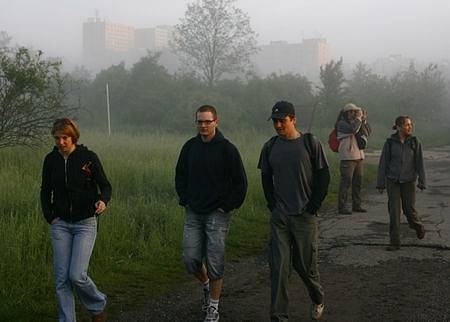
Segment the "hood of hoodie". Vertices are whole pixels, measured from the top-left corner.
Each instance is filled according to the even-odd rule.
[[[214,145],[224,140],[225,140],[225,138],[221,132],[216,128],[216,131],[214,136],[211,141],[208,142],[204,142],[202,139],[200,134],[197,134],[196,139],[200,141],[201,143],[206,144]]]
[[[70,154],[74,154],[86,151],[88,151],[88,148],[85,146],[81,144],[79,146],[77,143],[75,150]],[[59,152],[59,150],[57,146],[54,146],[53,151],[54,152],[60,153]]]

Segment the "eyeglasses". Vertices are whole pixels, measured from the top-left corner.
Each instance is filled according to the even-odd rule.
[[[195,123],[199,126],[204,125],[208,126],[212,124],[212,123],[216,121],[216,119],[212,120],[196,120]]]

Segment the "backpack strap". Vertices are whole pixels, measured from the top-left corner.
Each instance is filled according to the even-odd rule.
[[[313,134],[308,132],[303,134],[305,139],[305,146],[310,158],[311,164],[314,171],[315,169],[315,160],[316,152],[315,145],[313,141]]]

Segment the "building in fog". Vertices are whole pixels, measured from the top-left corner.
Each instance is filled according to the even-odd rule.
[[[370,66],[373,72],[377,74],[390,77],[399,72],[407,70],[411,64],[415,64],[415,59],[406,57],[400,54],[392,54],[386,57],[377,58]]]
[[[94,18],[89,18],[83,24],[83,64],[91,70],[96,71],[121,62],[128,64],[132,64],[138,61],[142,57],[148,54],[148,50],[161,53],[161,60],[165,62],[170,70],[173,70],[177,64],[175,56],[169,52],[169,43],[173,37],[174,27],[170,26],[157,26],[153,28],[136,28],[131,26],[115,23],[111,23],[100,19],[98,15]]]
[[[90,68],[96,66],[103,67],[126,60],[128,53],[135,48],[135,31],[134,27],[115,23],[110,23],[96,17],[94,18],[90,18],[85,22],[83,24],[83,58],[84,64]]]
[[[139,28],[135,30],[135,48],[143,48],[151,50],[163,50],[169,48],[170,41],[173,39],[174,30],[173,26],[162,25],[151,28]]]
[[[273,41],[266,45],[259,46],[259,51],[252,57],[252,61],[255,67],[255,72],[262,77],[272,73],[284,74],[282,73],[297,73],[302,75],[315,82],[319,80],[320,66],[327,64],[331,60],[330,48],[325,38],[313,38],[311,39],[303,39],[302,43],[289,43],[285,41]]]

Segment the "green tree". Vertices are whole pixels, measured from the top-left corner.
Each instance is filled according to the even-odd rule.
[[[128,84],[130,73],[125,67],[124,62],[116,65],[113,65],[97,74],[95,78],[86,89],[86,93],[82,94],[82,96],[85,100],[86,108],[83,112],[82,116],[85,123],[95,127],[106,129],[107,125],[106,98],[106,83],[109,87],[110,101],[111,123],[113,128],[122,123],[123,117],[126,113],[123,100]]]
[[[41,51],[33,52],[25,47],[13,49],[8,48],[0,50],[0,147],[19,145],[26,145],[31,146],[41,141],[46,137],[41,134],[51,126],[53,119],[71,111],[65,104],[64,81],[60,71],[61,63],[43,59]]]
[[[209,85],[213,85],[225,73],[242,73],[250,68],[250,55],[256,52],[256,44],[255,33],[251,28],[248,15],[234,6],[235,0],[197,0],[196,2],[188,5],[185,16],[177,26],[172,47],[187,67],[197,72]]]
[[[337,61],[332,60],[324,66],[320,66],[320,79],[322,84],[319,88],[319,94],[320,108],[316,110],[319,111],[322,121],[328,123],[335,119],[339,110],[344,104],[346,99],[347,89],[345,85],[345,79],[342,70],[343,59],[341,58]]]
[[[166,68],[158,63],[160,55],[149,52],[148,55],[142,58],[132,67],[128,84],[122,101],[123,109],[126,114],[123,119],[133,125],[158,127],[162,125],[166,117],[175,117],[169,112],[174,108],[173,104],[174,93],[172,92],[173,84],[173,78],[168,72]]]
[[[352,77],[346,81],[348,88],[348,94],[349,100],[364,108],[368,113],[370,122],[372,123],[376,122],[388,124],[392,122],[393,94],[389,80],[375,73],[364,64],[360,62],[357,64],[352,72]]]

